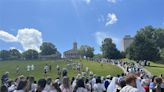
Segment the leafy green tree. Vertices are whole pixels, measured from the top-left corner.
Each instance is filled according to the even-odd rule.
[[[3,60],[8,60],[10,56],[10,55],[9,51],[5,50],[1,50],[0,53],[0,58]]]
[[[101,50],[104,58],[112,59],[116,59],[120,58],[120,51],[117,49],[115,44],[113,43],[111,38],[107,38],[103,40],[105,41],[102,42]]]
[[[131,44],[129,48],[127,48],[125,54],[126,52],[126,57],[130,59],[135,59],[134,46],[134,44]]]
[[[23,51],[23,56],[25,60],[29,60],[38,59],[38,57],[39,53],[35,50],[30,49],[26,51],[24,53]]]
[[[151,26],[146,26],[146,27],[139,30],[136,35],[134,39],[134,41],[131,45],[127,50],[127,54],[130,59],[139,60],[158,60],[160,56],[159,52],[159,48],[158,50],[156,43],[155,45],[156,40],[154,39],[155,37],[155,31],[156,29]]]
[[[126,58],[126,53],[122,51],[121,53],[120,51],[120,58]]]
[[[95,54],[93,58],[96,58],[94,59],[99,58],[97,59],[103,58],[102,54]]]
[[[39,54],[44,55],[50,55],[58,53],[57,52],[57,48],[55,47],[56,46],[49,42],[43,42],[43,43],[40,47],[41,53]]]
[[[160,54],[162,59],[164,60],[164,48],[162,48]]]
[[[160,49],[164,48],[164,29],[160,28],[156,29],[156,30],[154,34],[156,36],[154,38],[156,46],[160,48]]]
[[[21,53],[16,49],[12,49],[10,50],[9,51],[10,55],[10,59],[16,59],[16,60],[21,58]]]
[[[87,45],[81,45],[80,49],[79,50],[80,54],[84,57],[85,56],[91,58],[93,58],[94,54],[94,48]]]

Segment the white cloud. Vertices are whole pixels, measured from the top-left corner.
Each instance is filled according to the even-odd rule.
[[[118,21],[117,16],[113,13],[108,13],[107,18],[107,20],[105,21],[107,21],[105,25],[107,26],[115,23]]]
[[[116,0],[106,0],[111,3],[116,3]]]
[[[24,50],[32,49],[36,50],[40,52],[40,47],[42,43],[42,33],[39,31],[35,29],[23,28],[25,29],[19,29],[17,35],[18,36],[13,36],[13,35],[8,33],[4,31],[0,31],[0,39],[7,42],[18,42],[23,46]]]
[[[119,45],[121,40],[118,38],[110,36],[110,34],[105,32],[96,32],[95,35],[95,37],[97,44],[101,46],[102,45],[102,41],[106,38],[111,38],[113,41],[113,43],[116,43],[114,44]]]
[[[82,0],[87,3],[85,4],[90,4],[91,2],[91,0]]]
[[[18,30],[17,38],[18,40],[22,45],[25,50],[32,49],[36,49],[34,50],[40,51],[40,49],[39,49],[42,43],[42,36],[41,32],[35,29],[31,29],[25,28],[26,29],[22,29]]]
[[[0,30],[0,39],[5,41],[8,42],[16,42],[17,40],[17,38],[15,36],[4,31]]]

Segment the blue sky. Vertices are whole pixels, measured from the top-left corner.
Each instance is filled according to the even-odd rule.
[[[0,0],[0,50],[4,49],[15,48],[22,50],[26,50],[30,48],[33,48],[37,50],[40,44],[45,41],[52,42],[58,49],[61,52],[72,48],[72,44],[75,40],[78,44],[78,46],[84,44],[92,46],[95,48],[95,53],[100,53],[100,48],[101,42],[105,37],[109,37],[113,38],[114,43],[116,43],[118,49],[121,49],[121,43],[122,39],[125,35],[129,35],[134,36],[139,29],[147,25],[152,25],[155,27],[159,27],[164,28],[164,0]]]

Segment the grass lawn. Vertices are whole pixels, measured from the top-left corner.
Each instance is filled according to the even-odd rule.
[[[151,65],[150,63],[151,66],[147,66],[146,69],[152,73],[154,75],[160,76],[158,75],[163,74],[164,74],[164,64],[159,64],[151,62]]]
[[[18,75],[16,75],[16,66],[19,65],[20,69],[20,75],[26,75],[24,76],[33,75],[36,79],[43,78],[44,76],[43,68],[45,64],[51,65],[52,67],[52,71],[48,73],[48,77],[49,76],[54,79],[57,77],[57,73],[56,66],[58,65],[63,68],[68,66],[66,65],[71,63],[70,62],[62,60],[50,60],[42,61],[36,60],[34,61],[1,61],[0,64],[0,75],[2,76],[3,73],[7,71],[9,72],[9,75],[11,79],[15,79]],[[102,67],[99,63],[95,62],[89,62],[85,60],[83,60],[80,62],[80,60],[74,60],[74,62],[78,62],[82,63],[83,65],[83,69],[84,71],[86,67],[89,67],[90,70],[97,75],[105,76],[110,74],[111,75],[116,76],[114,75],[121,74],[123,72],[120,68],[114,65],[110,64],[103,64],[103,66]],[[68,68],[68,76],[71,77],[76,75],[80,72],[78,72],[70,68],[69,70]],[[31,65],[32,64],[36,66],[34,71],[31,71],[29,74],[27,71],[27,65]]]

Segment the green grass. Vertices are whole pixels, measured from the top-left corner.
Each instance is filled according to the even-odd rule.
[[[2,76],[4,72],[8,71],[9,72],[9,76],[11,79],[15,79],[18,75],[16,75],[16,66],[19,65],[20,69],[20,75],[29,76],[27,75],[33,75],[36,79],[43,78],[44,76],[43,68],[45,64],[51,65],[52,67],[52,71],[48,73],[48,77],[49,76],[54,79],[58,76],[57,75],[56,65],[58,65],[64,68],[65,66],[66,68],[68,63],[69,65],[69,62],[62,60],[50,60],[42,61],[36,60],[34,61],[1,61],[0,64],[0,75]],[[105,76],[110,74],[111,75],[116,76],[114,75],[121,74],[123,72],[120,68],[114,65],[110,64],[103,64],[103,65],[102,67],[99,63],[95,62],[89,62],[85,60],[82,60],[81,62],[83,65],[83,69],[81,70],[85,70],[85,67],[89,67],[90,70],[97,75]],[[68,76],[71,77],[77,75],[79,72],[76,71],[71,69],[68,69]],[[31,65],[32,64],[36,66],[34,71],[30,71],[32,72],[29,74],[27,71],[27,65]],[[75,60],[75,62],[80,62],[80,60]]]
[[[146,69],[152,73],[154,75],[160,76],[158,75],[163,74],[164,74],[164,64],[159,64],[151,62],[150,66],[147,66]]]

